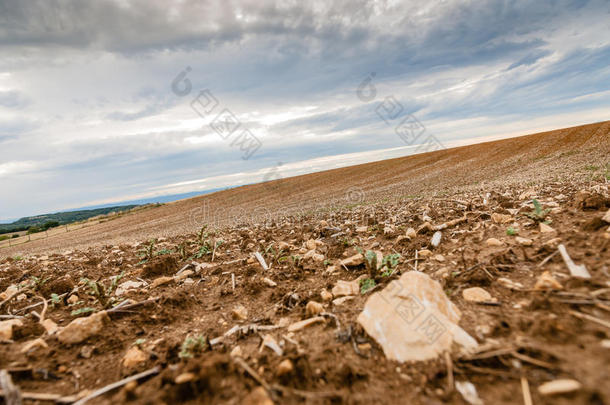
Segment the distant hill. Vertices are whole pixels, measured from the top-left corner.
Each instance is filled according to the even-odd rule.
[[[109,204],[94,205],[76,208],[56,213],[25,217],[17,220],[0,220],[0,234],[3,234],[28,230],[32,226],[39,227],[50,221],[57,221],[60,225],[83,220],[99,215],[104,215],[110,212],[117,212],[129,210],[137,206],[152,204],[172,202],[228,189],[233,187],[224,187],[201,191],[178,194],[166,195],[134,200],[116,202]]]
[[[165,195],[147,198],[124,201],[120,201],[109,204],[94,205],[82,207],[74,208],[74,210],[84,210],[101,208],[122,206],[125,205],[141,205],[159,203],[164,203],[176,201],[198,196],[229,189],[237,186],[231,186],[227,187],[217,188],[200,191],[177,194]]]
[[[0,225],[0,234],[4,234],[8,233],[28,230],[31,227],[40,227],[49,222],[56,222],[60,225],[81,221],[100,215],[105,215],[112,212],[117,212],[126,211],[138,206],[140,205],[126,205],[122,206],[116,206],[84,210],[80,210],[25,217],[11,223]]]

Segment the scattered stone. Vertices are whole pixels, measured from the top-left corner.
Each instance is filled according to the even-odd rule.
[[[238,304],[237,306],[233,308],[232,312],[231,312],[233,319],[238,320],[246,320],[248,317],[248,311],[242,304]]]
[[[243,357],[243,355],[241,347],[238,345],[231,350],[230,355],[232,357]]]
[[[432,253],[430,250],[426,249],[423,249],[418,251],[418,257],[421,258],[426,258],[432,255]]]
[[[282,356],[283,355],[283,351],[273,336],[272,336],[268,334],[263,337],[263,339],[259,352],[260,352],[266,347],[270,349],[275,352],[278,356]]]
[[[188,383],[193,381],[197,378],[195,374],[190,372],[184,372],[186,373],[182,373],[175,378],[174,382],[177,384],[183,384]]]
[[[88,338],[98,333],[103,329],[105,321],[110,319],[105,311],[101,311],[84,318],[78,318],[69,323],[66,327],[62,328],[58,333],[58,339],[61,343],[68,344],[73,344],[83,342]]]
[[[495,238],[490,238],[486,240],[486,245],[490,247],[495,247],[502,246],[503,244],[503,242]]]
[[[13,327],[16,326],[20,327],[23,326],[23,322],[21,320],[17,319],[10,319],[12,320],[0,321],[0,340],[10,340],[12,339]]]
[[[67,300],[68,304],[74,305],[75,304],[79,301],[79,297],[77,295],[73,294],[72,295],[71,294]]]
[[[320,294],[322,301],[327,302],[331,301],[333,298],[333,297],[332,293],[328,292],[327,290],[323,289]]]
[[[141,364],[148,360],[148,355],[144,352],[137,346],[131,346],[128,350],[122,360],[122,364],[125,369],[129,371],[136,369]]]
[[[538,391],[541,395],[546,396],[554,395],[571,393],[579,390],[582,388],[582,384],[576,380],[570,379],[560,379],[544,383],[538,387]]]
[[[316,323],[323,322],[325,317],[319,316],[311,318],[305,320],[294,323],[289,326],[288,327],[288,332],[295,332],[310,326]]]
[[[342,260],[341,263],[343,266],[350,267],[354,267],[360,265],[364,263],[364,256],[360,253],[355,255],[348,258]]]
[[[610,208],[602,218],[603,221],[607,223],[610,223]]]
[[[186,278],[183,280],[183,284],[186,286],[195,284],[195,282],[192,278],[188,277],[190,278]]]
[[[267,286],[272,287],[276,287],[277,285],[278,284],[269,278],[265,277],[262,280]]]
[[[521,283],[513,281],[507,278],[503,278],[501,277],[496,280],[499,284],[506,288],[508,288],[514,290],[520,290],[524,288],[524,287]]]
[[[92,355],[95,348],[94,346],[90,345],[86,345],[82,347],[79,353],[79,355],[83,358],[87,359],[91,358]]]
[[[533,240],[531,239],[525,238],[518,236],[516,236],[515,239],[517,243],[523,246],[532,246],[533,242]]]
[[[467,381],[461,382],[456,380],[455,384],[456,390],[461,394],[465,401],[472,405],[483,405],[483,402],[478,395],[476,388],[473,384]]]
[[[324,311],[324,309],[323,305],[317,302],[313,301],[309,301],[306,306],[306,313],[307,317],[311,317],[319,314],[320,313]]]
[[[363,343],[357,345],[358,349],[361,353],[367,353],[371,351],[372,349],[372,345],[369,343]]]
[[[315,250],[316,248],[316,241],[312,239],[308,239],[310,240],[306,241],[305,246],[308,250]]]
[[[544,246],[551,249],[556,249],[561,242],[562,240],[562,239],[558,237],[549,240],[544,243]]]
[[[173,279],[175,278],[168,276],[164,276],[156,278],[152,283],[151,282],[150,288],[153,289],[162,285],[167,284],[175,280]]]
[[[53,321],[52,320],[47,318],[42,322],[42,326],[46,329],[47,334],[51,335],[57,332],[58,328],[59,329],[57,324]]]
[[[332,293],[334,297],[338,297],[351,295],[355,295],[359,294],[360,290],[359,284],[356,280],[350,281],[338,280],[336,284],[332,289]]]
[[[538,278],[534,287],[535,290],[559,290],[564,287],[552,276],[550,272],[546,271]]]
[[[393,225],[389,224],[385,224],[384,227],[383,231],[384,235],[389,236],[391,236],[395,234],[395,228]]]
[[[434,256],[434,259],[439,262],[443,262],[445,261],[445,257],[441,254],[438,254]]]
[[[414,239],[416,237],[417,233],[415,229],[413,228],[408,228],[406,232],[406,237],[410,239]]]
[[[548,225],[542,222],[540,222],[539,225],[539,229],[541,233],[551,233],[555,232],[555,229],[554,229]]]
[[[436,248],[437,247],[440,245],[441,240],[442,236],[442,232],[440,231],[436,231],[433,235],[432,239],[431,240],[431,245]]]
[[[44,349],[48,348],[48,346],[46,342],[41,338],[36,338],[38,339],[31,340],[23,344],[23,345],[20,352],[23,354],[26,354],[32,351],[36,350],[40,348]]]
[[[280,251],[289,251],[290,249],[290,244],[289,244],[285,242],[279,242],[278,247]]]
[[[243,400],[241,403],[243,405],[274,405],[273,401],[272,401],[267,392],[261,385],[251,391]]]
[[[2,301],[13,295],[19,291],[19,289],[18,287],[14,285],[10,285],[4,292],[0,293],[0,301]]]
[[[488,292],[482,288],[478,287],[466,288],[462,293],[463,297],[466,301],[473,302],[492,302],[493,300],[492,296]]]
[[[293,363],[290,359],[286,359],[279,363],[279,364],[276,370],[276,374],[278,377],[283,375],[290,374],[294,369]]]
[[[374,293],[370,296],[358,318],[359,323],[371,337],[378,342],[389,359],[401,362],[410,361],[422,361],[436,358],[445,351],[450,351],[453,343],[459,343],[467,352],[477,348],[477,342],[456,324],[461,316],[460,311],[446,296],[440,284],[424,273],[413,271],[405,272],[398,280],[391,281],[382,291]]]
[[[356,228],[356,233],[366,233],[368,231],[368,227],[366,226],[361,226]]]
[[[115,291],[115,295],[117,296],[121,296],[131,291],[139,290],[145,286],[145,283],[138,281],[127,281],[118,285],[117,289]]]
[[[323,262],[325,260],[325,256],[323,254],[315,253],[310,257],[316,262]]]
[[[339,298],[333,300],[332,303],[334,306],[338,306],[343,304],[346,302],[351,300],[355,298],[355,296],[351,295],[349,296],[347,296]]]
[[[536,197],[536,191],[532,189],[530,189],[520,194],[519,199],[522,200],[530,198]]]
[[[509,223],[513,221],[513,217],[510,215],[495,213],[491,214],[491,218],[494,223],[501,224]]]

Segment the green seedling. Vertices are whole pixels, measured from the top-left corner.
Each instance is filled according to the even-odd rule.
[[[201,246],[199,250],[193,257],[199,259],[203,258],[202,257],[211,253],[209,246],[205,245],[203,246]]]
[[[518,233],[517,232],[513,227],[508,227],[506,231],[506,234],[509,236],[514,236]]]
[[[181,350],[178,356],[182,359],[192,358],[193,356],[202,352],[208,347],[208,343],[207,338],[202,335],[197,335],[199,336],[193,337],[187,336],[181,346]]]
[[[76,316],[84,314],[89,313],[95,312],[95,309],[90,307],[85,307],[74,310],[71,313],[72,316]]]
[[[39,290],[39,288],[45,284],[50,278],[41,279],[41,278],[34,276],[31,279],[30,283],[30,287],[35,291]]]
[[[199,232],[197,236],[198,241],[200,245],[203,245],[205,242],[207,245],[207,241],[206,240],[209,236],[209,232],[206,231],[208,226],[206,225],[204,225]]]
[[[89,294],[96,298],[100,305],[105,308],[109,308],[113,306],[117,299],[113,296],[116,289],[120,280],[124,276],[124,272],[120,272],[122,273],[112,278],[109,285],[107,287],[98,281],[93,281],[83,277],[80,282],[89,288]]]
[[[186,249],[186,242],[182,242],[178,247],[178,253],[179,253],[182,260],[186,260],[188,256]]]
[[[150,260],[154,257],[154,251],[157,240],[153,238],[145,248],[140,250],[137,254],[138,256],[143,258],[144,259],[137,264],[141,264],[145,263]]]
[[[376,282],[372,279],[369,278],[360,280],[360,293],[363,295],[376,286]]]
[[[534,199],[533,198],[532,202],[534,206],[534,210],[530,212],[525,214],[527,216],[535,221],[542,222],[544,222],[546,217],[550,211],[550,209],[543,209],[542,206],[538,200]]]
[[[392,254],[384,256],[383,260],[382,265],[386,266],[390,269],[394,269],[399,263],[399,261],[401,257],[401,255],[397,253],[393,254]]]
[[[54,293],[52,293],[50,299],[52,308],[53,307],[56,305],[58,305],[61,303],[61,299],[58,294]]]
[[[169,249],[163,249],[154,253],[155,258],[157,256],[159,256],[168,254],[172,254],[173,252],[173,250]]]
[[[290,257],[294,266],[298,266],[297,267],[301,265],[302,257],[299,255],[291,255]]]
[[[398,265],[401,258],[401,255],[397,253],[384,256],[382,263],[382,277],[389,277],[393,275]]]

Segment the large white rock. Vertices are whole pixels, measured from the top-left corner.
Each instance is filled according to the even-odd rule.
[[[462,313],[446,296],[440,284],[421,272],[411,271],[402,275],[400,279],[392,281],[385,289],[371,295],[358,319],[366,332],[378,342],[383,349],[387,358],[401,362],[430,360],[437,357],[445,351],[450,351],[454,342],[460,345],[467,351],[471,351],[478,346],[476,341],[457,325]]]

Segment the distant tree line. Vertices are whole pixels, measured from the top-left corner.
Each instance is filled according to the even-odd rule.
[[[62,225],[86,220],[93,217],[131,210],[139,205],[127,205],[125,206],[118,206],[86,210],[63,212],[22,218],[12,223],[0,225],[0,241],[11,238],[5,234],[25,231],[29,234],[43,232],[49,229]],[[18,237],[13,234],[12,237]]]
[[[60,226],[60,223],[57,221],[48,221],[46,222],[40,226],[32,226],[27,230],[27,234],[32,234],[46,231],[49,229],[54,228]]]

